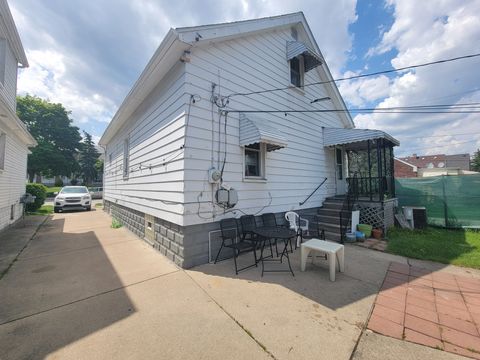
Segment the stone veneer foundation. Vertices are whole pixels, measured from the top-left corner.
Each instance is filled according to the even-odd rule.
[[[194,266],[207,263],[215,257],[221,243],[219,221],[210,223],[186,226],[181,226],[170,222],[105,200],[104,203],[104,210],[124,225],[124,226],[179,266],[183,268],[190,268]],[[306,216],[315,214],[318,208],[313,208],[305,210],[299,211],[299,214]],[[276,213],[277,224],[286,224],[284,213]],[[221,257],[229,256],[227,248]],[[257,217],[258,224],[261,224],[261,217]]]

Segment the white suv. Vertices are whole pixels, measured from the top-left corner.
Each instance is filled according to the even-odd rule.
[[[85,186],[64,186],[55,198],[54,201],[54,212],[57,213],[64,210],[84,210],[91,211],[91,203],[92,201],[91,196],[88,190]]]

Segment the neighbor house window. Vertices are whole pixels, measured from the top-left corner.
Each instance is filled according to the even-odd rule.
[[[255,144],[244,146],[244,157],[245,167],[244,176],[247,178],[264,178],[264,166],[265,152],[265,148],[264,144],[256,143]]]
[[[295,57],[290,60],[290,78],[291,84],[295,86],[296,87],[303,87],[304,83],[304,61],[303,56],[297,56],[299,57]]]
[[[129,140],[128,138],[124,140],[123,163],[123,176],[124,178],[128,178],[129,172]]]
[[[0,170],[4,170],[5,166],[6,148],[6,134],[2,133],[0,133]]]

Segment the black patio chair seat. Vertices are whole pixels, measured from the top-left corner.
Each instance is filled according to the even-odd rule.
[[[223,248],[228,248],[232,249],[236,275],[241,271],[257,265],[256,251],[257,243],[255,242],[243,239],[241,236],[237,236],[239,233],[238,224],[235,218],[231,218],[227,219],[222,219],[220,222],[221,233],[222,243],[214,262],[215,264],[219,261],[225,260],[231,257],[219,259],[220,254]],[[239,269],[237,263],[237,257],[242,253],[249,252],[251,251],[254,255],[254,264],[244,267]]]

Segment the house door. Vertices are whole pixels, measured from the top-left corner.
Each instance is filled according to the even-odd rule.
[[[336,194],[339,195],[344,195],[346,192],[346,182],[345,175],[346,177],[345,166],[345,159],[344,152],[342,148],[335,148],[335,163],[336,185]]]

